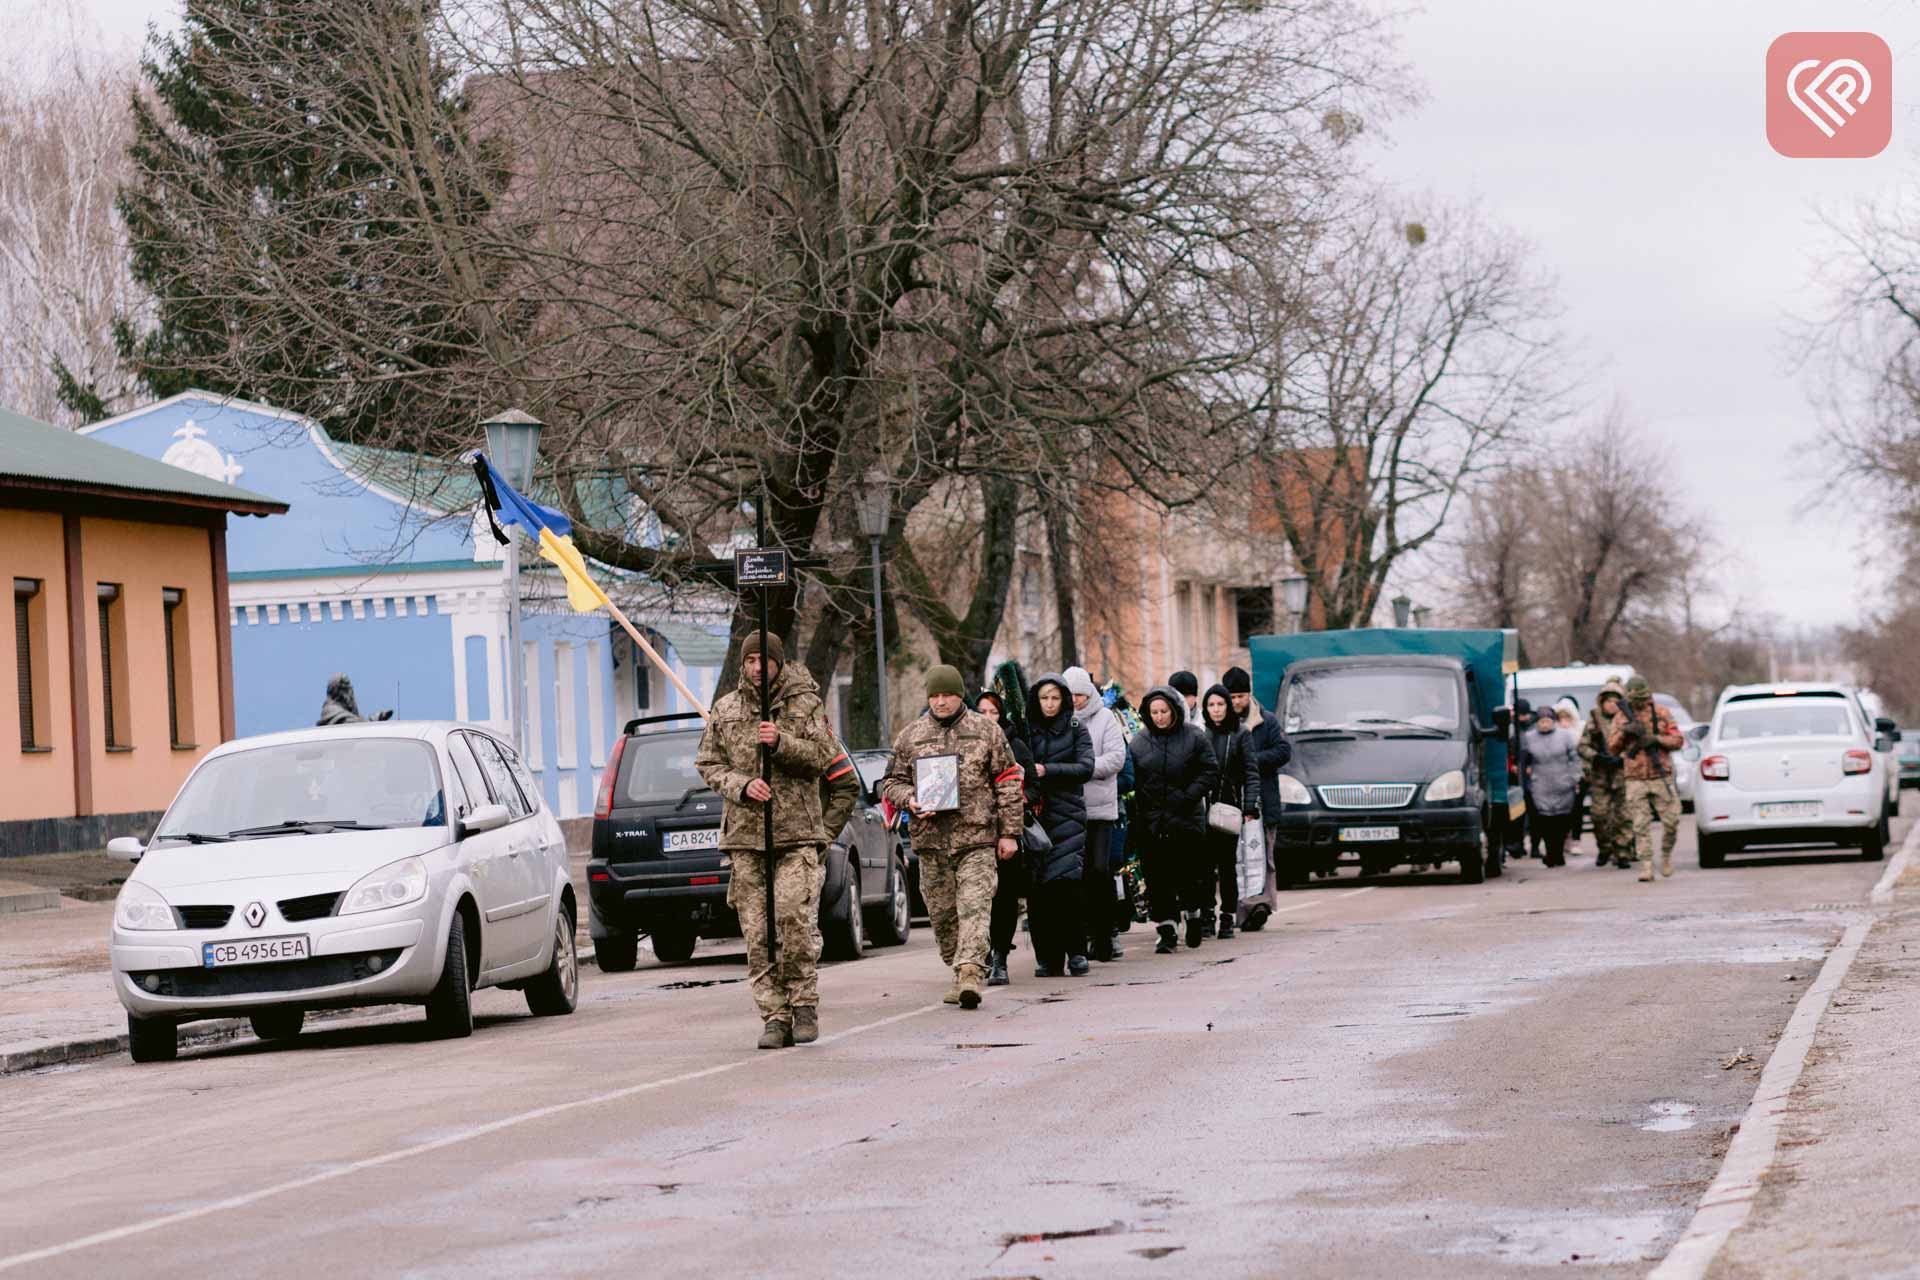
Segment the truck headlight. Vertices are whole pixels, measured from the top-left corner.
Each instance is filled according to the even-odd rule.
[[[1278,795],[1283,804],[1308,805],[1312,803],[1312,798],[1306,786],[1298,779],[1282,772],[1278,777]]]
[[[1464,798],[1466,787],[1465,773],[1459,769],[1440,774],[1426,786],[1425,799],[1429,802],[1454,801]]]
[[[407,904],[423,898],[427,888],[428,874],[425,862],[419,857],[410,857],[375,870],[354,884],[342,899],[336,913],[341,916],[383,909]]]
[[[178,927],[177,919],[171,907],[159,892],[143,883],[129,880],[123,887],[117,899],[115,913],[116,927],[131,931],[170,930]]]

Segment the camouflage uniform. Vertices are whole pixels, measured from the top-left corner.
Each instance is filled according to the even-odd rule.
[[[882,786],[884,798],[897,809],[906,809],[916,796],[914,760],[951,754],[959,757],[959,809],[912,818],[912,841],[921,864],[921,886],[944,964],[953,967],[957,980],[982,976],[987,957],[992,903],[998,881],[996,845],[999,838],[1020,838],[1023,831],[1022,772],[1000,727],[980,713],[965,708],[946,725],[929,713],[919,717],[899,732],[893,746],[893,760]]]
[[[1650,695],[1641,701],[1629,701],[1614,717],[1608,740],[1610,753],[1626,757],[1622,770],[1625,780],[1626,802],[1634,846],[1641,865],[1640,880],[1651,881],[1654,871],[1653,821],[1657,818],[1663,828],[1660,872],[1671,875],[1671,856],[1679,835],[1680,803],[1668,754],[1684,745],[1683,738],[1666,709],[1653,702]],[[1637,677],[1629,685],[1630,695],[1645,683]]]
[[[1609,694],[1624,703],[1624,691],[1618,682],[1610,681],[1602,690],[1582,732],[1577,750],[1585,765],[1597,854],[1597,866],[1616,861],[1623,867],[1632,860],[1632,834],[1628,820],[1625,782],[1621,764],[1613,760],[1607,747],[1613,721],[1600,706]]]
[[[702,779],[725,800],[719,847],[730,853],[733,867],[726,901],[738,914],[748,950],[749,981],[763,1019],[791,1019],[793,1009],[817,1007],[817,964],[821,948],[818,914],[822,877],[821,848],[827,841],[822,812],[822,776],[840,750],[826,724],[815,681],[803,665],[782,663],[769,688],[770,719],[781,733],[771,753],[775,851],[774,902],[778,963],[767,955],[767,876],[763,806],[745,798],[745,788],[759,776],[758,726],[762,719],[758,683],[742,674],[738,689],[715,702],[695,760]]]

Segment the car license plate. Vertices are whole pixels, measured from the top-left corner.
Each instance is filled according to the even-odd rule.
[[[1368,826],[1364,827],[1344,827],[1340,829],[1339,837],[1342,842],[1378,842],[1395,841],[1399,839],[1400,833],[1398,826]]]
[[[307,935],[271,937],[224,942],[203,943],[203,968],[258,964],[310,958],[309,940]]]
[[[1818,817],[1821,811],[1820,802],[1777,802],[1757,805],[1757,816],[1763,820]]]
[[[667,852],[717,849],[720,833],[718,828],[710,828],[702,830],[672,831],[663,834],[663,847]]]

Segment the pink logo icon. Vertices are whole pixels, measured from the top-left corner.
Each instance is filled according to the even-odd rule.
[[[1778,154],[1794,158],[1864,158],[1878,155],[1890,143],[1892,127],[1891,50],[1879,36],[1864,32],[1791,32],[1778,37],[1769,48],[1766,59],[1766,127],[1769,143]]]

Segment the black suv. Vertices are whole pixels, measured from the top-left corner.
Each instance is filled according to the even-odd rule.
[[[726,901],[731,858],[717,847],[723,802],[700,778],[693,764],[703,729],[697,713],[630,720],[605,767],[597,800],[588,872],[590,928],[600,968],[613,973],[634,968],[639,935],[649,935],[656,958],[666,964],[690,958],[698,938],[739,937],[739,920]],[[828,849],[819,918],[827,959],[858,959],[870,936],[881,945],[904,943],[912,922],[906,859],[896,833],[886,824],[872,790],[863,783],[853,816]]]

